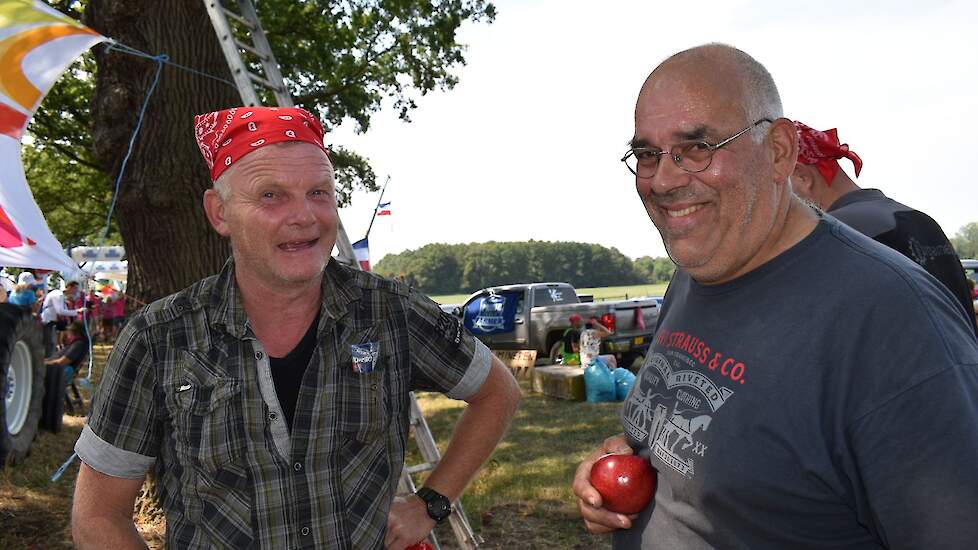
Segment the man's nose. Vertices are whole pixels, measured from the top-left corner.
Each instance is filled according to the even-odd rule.
[[[639,192],[642,196],[655,195],[663,195],[667,194],[673,190],[688,185],[691,175],[680,167],[672,155],[663,155],[660,159],[655,174],[650,178],[637,178],[637,187]]]
[[[314,212],[314,202],[307,197],[302,197],[298,200],[294,201],[293,207],[290,211],[290,215],[289,222],[298,225],[308,225],[314,223],[316,218]]]

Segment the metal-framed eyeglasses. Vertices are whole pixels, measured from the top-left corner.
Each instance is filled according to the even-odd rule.
[[[715,152],[763,123],[772,123],[771,119],[764,118],[757,121],[733,135],[714,144],[701,140],[693,140],[681,142],[673,146],[667,152],[656,148],[633,148],[628,150],[621,160],[634,175],[640,178],[652,178],[656,173],[662,156],[669,156],[679,168],[689,173],[697,173],[705,171],[710,165]]]

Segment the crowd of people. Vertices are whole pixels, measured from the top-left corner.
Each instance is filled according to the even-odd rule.
[[[76,323],[80,330],[77,335],[90,337],[93,342],[113,343],[126,320],[126,296],[124,291],[107,281],[90,281],[86,292],[78,281],[68,280],[56,285],[50,273],[39,270],[24,270],[17,275],[16,282],[10,282],[0,294],[0,300],[29,309],[43,328],[44,353],[46,358],[51,358],[68,346],[72,338],[68,330],[69,324]]]

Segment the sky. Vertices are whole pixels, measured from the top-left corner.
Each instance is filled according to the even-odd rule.
[[[820,129],[839,128],[839,138],[863,158],[864,168],[856,182],[862,187],[880,188],[892,198],[932,215],[951,238],[962,225],[978,220],[974,130],[978,119],[978,3],[969,1],[836,1],[808,2],[740,1],[676,3],[642,1],[508,0],[494,2],[499,12],[494,24],[465,24],[458,35],[466,46],[467,65],[455,71],[461,81],[454,89],[423,96],[407,124],[390,107],[374,115],[369,131],[359,136],[348,123],[327,135],[327,143],[347,146],[370,159],[381,183],[391,177],[384,199],[391,202],[392,216],[378,217],[370,234],[371,260],[433,243],[540,240],[589,242],[615,248],[631,258],[666,255],[663,244],[634,191],[634,178],[619,160],[632,136],[634,100],[645,78],[660,61],[678,51],[709,42],[725,42],[746,51],[769,69],[779,88],[786,116]],[[355,193],[353,205],[340,211],[351,241],[364,237],[379,193]],[[841,160],[842,168],[852,177],[852,163]]]

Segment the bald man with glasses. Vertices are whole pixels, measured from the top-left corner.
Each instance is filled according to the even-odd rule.
[[[790,180],[799,153],[796,126],[783,116],[779,94],[769,71],[746,53],[728,46],[712,44],[675,54],[657,67],[642,86],[635,108],[635,133],[623,160],[633,175],[637,193],[678,269],[665,295],[652,346],[621,412],[623,433],[609,438],[578,467],[573,486],[586,527],[594,533],[613,532],[615,549],[792,549],[971,548],[978,539],[978,468],[978,345],[958,305],[940,285],[910,260],[812,208],[792,192]],[[605,453],[637,454],[657,469],[658,484],[653,501],[635,516],[606,510],[601,494],[589,483],[591,466]]]

